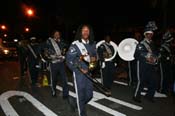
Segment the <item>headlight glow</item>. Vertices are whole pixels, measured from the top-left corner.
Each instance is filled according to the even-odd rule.
[[[10,51],[6,49],[2,51],[5,53],[3,54],[8,54],[9,52]]]

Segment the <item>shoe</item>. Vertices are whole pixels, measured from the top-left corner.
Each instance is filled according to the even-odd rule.
[[[148,97],[150,96],[146,95],[143,97],[150,102],[153,103],[155,103],[155,101],[153,97]]]
[[[141,99],[134,97],[133,96],[133,100],[138,103],[141,103]]]
[[[75,99],[70,97],[68,98],[68,102],[70,106],[71,111],[75,112],[75,111],[77,108],[77,104]]]
[[[68,96],[63,96],[63,99],[66,100],[70,97]]]
[[[57,97],[56,92],[52,92],[52,97]]]
[[[108,97],[112,96],[112,94],[110,90],[109,92],[105,92],[105,95]]]

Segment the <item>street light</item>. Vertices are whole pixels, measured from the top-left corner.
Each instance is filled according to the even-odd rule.
[[[34,14],[33,10],[32,9],[28,9],[27,12],[28,15],[30,16]]]
[[[4,37],[7,37],[7,34],[4,34]]]
[[[27,26],[25,29],[25,32],[29,32],[30,30]]]
[[[26,15],[30,16],[28,17],[34,16],[34,10],[30,8],[26,8]]]
[[[6,30],[7,29],[5,25],[1,25],[1,29],[4,30]]]

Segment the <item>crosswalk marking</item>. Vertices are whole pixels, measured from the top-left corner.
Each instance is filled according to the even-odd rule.
[[[59,116],[53,112],[40,102],[32,96],[29,94],[25,92],[19,91],[8,91],[0,95],[0,104],[6,116],[19,116],[17,112],[14,109],[8,100],[10,97],[17,96],[22,96],[28,100],[30,102],[40,111],[46,116]]]
[[[160,93],[156,91],[155,95],[153,96],[155,97],[160,98],[164,98],[168,97],[164,94]],[[124,82],[118,81],[114,81],[114,83],[126,86],[128,86],[128,84]],[[146,92],[141,92],[141,95],[146,95]],[[149,88],[145,88],[143,89],[147,91],[148,89]],[[96,79],[100,82],[101,82],[101,79]]]
[[[128,86],[128,84],[124,82],[118,81],[115,80],[114,83],[126,86]],[[101,83],[101,79],[97,79],[100,83]]]
[[[140,106],[135,105],[121,100],[115,98],[109,97],[107,97],[100,93],[95,91],[93,91],[94,96],[93,96],[95,100],[96,101],[102,99],[106,99],[121,105],[125,106],[129,108],[131,108],[135,110],[140,110],[144,109]],[[71,86],[73,86],[73,83],[69,82],[67,83]]]
[[[106,113],[110,114],[114,116],[127,116],[124,114],[119,112],[105,106],[95,102],[94,100],[96,99],[92,99],[88,104],[93,106],[96,107],[96,108],[106,112]],[[76,97],[75,93],[74,93],[71,91],[69,91],[69,95],[75,98]],[[57,85],[56,88],[61,91],[62,91],[62,87],[61,87]]]

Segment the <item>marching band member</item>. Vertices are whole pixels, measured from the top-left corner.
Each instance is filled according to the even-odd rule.
[[[166,94],[170,93],[171,90],[172,92],[173,85],[172,66],[172,54],[171,43],[174,38],[173,37],[169,31],[167,31],[163,36],[162,41],[163,39],[163,44],[162,42],[160,50],[161,56],[161,61],[160,59],[161,63],[160,63],[161,79],[160,90],[161,92]]]
[[[40,57],[38,57],[39,53],[39,46],[37,42],[36,41],[36,37],[31,37],[30,40],[30,42],[27,46],[27,61],[29,69],[29,71],[32,83],[32,86],[37,86],[37,85],[39,70],[37,66],[38,66],[39,62],[38,58]]]
[[[112,45],[110,44],[111,38],[108,34],[107,36],[105,36],[104,40],[106,41],[100,45],[97,50],[99,58],[100,64],[101,69],[102,83],[104,86],[105,87],[110,90],[111,90],[111,86],[112,86],[115,74],[116,64],[115,59],[110,61],[105,61],[105,58],[109,58],[113,56],[114,52],[114,49]]]
[[[156,89],[155,67],[156,67],[158,59],[158,55],[156,52],[155,47],[152,41],[153,34],[155,33],[152,31],[157,29],[155,22],[150,22],[146,25],[146,29],[144,33],[145,38],[138,44],[137,45],[136,50],[134,56],[136,58],[137,62],[137,73],[138,81],[137,86],[135,90],[135,94],[134,95],[133,100],[140,103],[141,101],[141,93],[145,85],[145,83],[147,83],[148,91],[146,95],[145,96],[149,101],[154,102],[154,96]]]
[[[79,116],[87,116],[86,111],[86,104],[92,99],[93,95],[93,85],[91,81],[85,76],[89,71],[89,63],[91,62],[95,62],[96,60],[96,50],[94,40],[93,42],[94,37],[92,29],[89,25],[81,25],[78,29],[75,38],[75,40],[71,45],[67,53],[66,60],[66,62],[69,68],[72,70],[74,79],[74,84],[77,97],[77,104],[78,108]]]
[[[65,66],[64,62],[65,58],[64,54],[65,56],[64,50],[67,46],[66,45],[63,41],[61,37],[61,35],[60,31],[56,30],[53,32],[53,36],[48,38],[47,42],[46,40],[46,45],[44,45],[45,47],[44,46],[44,51],[46,56],[50,61],[49,65],[50,73],[50,79],[52,94],[53,97],[56,97],[57,93],[56,95],[56,86],[59,74],[61,77],[62,84],[63,90],[63,98],[68,98],[69,94],[69,91],[67,83],[67,76],[65,70]]]

